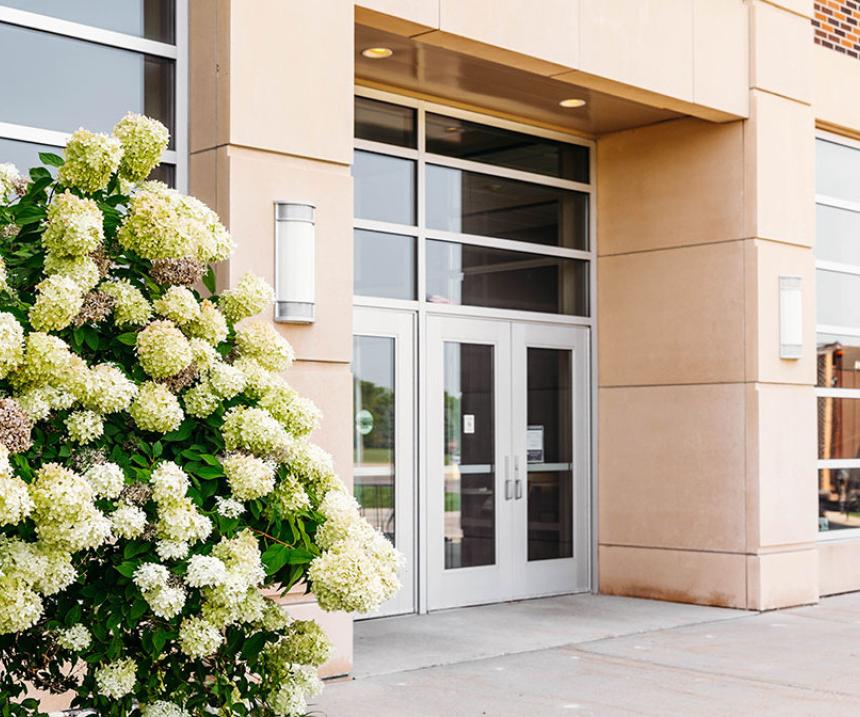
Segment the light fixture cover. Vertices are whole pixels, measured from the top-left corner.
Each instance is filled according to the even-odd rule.
[[[315,208],[313,204],[290,202],[275,202],[275,292],[276,296],[274,317],[276,322],[299,323],[313,323],[315,302]]]
[[[779,276],[779,302],[780,358],[794,360],[801,358],[803,349],[803,308],[802,279],[798,276]]]

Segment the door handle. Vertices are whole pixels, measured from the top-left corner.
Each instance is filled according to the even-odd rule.
[[[505,486],[504,490],[505,496],[505,500],[511,500],[512,496],[512,482],[510,476],[510,457],[505,455],[504,460]]]
[[[515,454],[514,459],[514,474],[515,478],[514,482],[515,494],[515,499],[520,500],[522,497],[522,481],[520,477],[519,456]]]

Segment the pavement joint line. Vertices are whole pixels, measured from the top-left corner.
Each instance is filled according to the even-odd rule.
[[[772,687],[784,687],[821,695],[828,695],[846,699],[852,701],[857,701],[859,697],[855,694],[809,686],[792,682],[782,682],[753,677],[744,676],[716,670],[710,671],[699,668],[687,667],[664,663],[656,660],[596,652],[572,646],[572,651],[580,651],[592,658],[603,658],[609,661],[626,662],[652,666],[672,671],[689,673],[714,678],[723,678],[760,685]]]
[[[522,655],[534,654],[545,651],[568,648],[577,649],[582,645],[592,645],[605,641],[640,636],[653,633],[659,633],[694,626],[730,622],[759,616],[764,613],[750,613],[744,612],[736,616],[686,623],[668,627],[661,627],[617,634],[604,637],[537,647],[532,649],[514,650],[468,658],[437,662],[414,667],[377,672],[354,676],[351,681],[355,682],[380,677],[442,667],[448,667],[460,664],[467,664],[500,658]],[[591,655],[600,653],[587,652]]]

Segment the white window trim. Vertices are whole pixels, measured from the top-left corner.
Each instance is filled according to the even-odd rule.
[[[0,22],[86,41],[96,44],[138,52],[173,60],[175,64],[175,99],[174,135],[175,149],[163,152],[161,162],[175,166],[175,183],[178,190],[187,191],[188,173],[188,0],[177,0],[175,8],[176,16],[175,45],[158,42],[123,33],[98,28],[37,13],[0,6]],[[66,146],[70,133],[4,122],[0,122],[0,139],[5,139],[42,144],[60,149]]]
[[[860,527],[818,532],[818,542],[855,541],[860,538]],[[860,275],[860,265],[822,260],[815,260],[816,270],[853,275]],[[860,203],[816,193],[815,204],[860,213]],[[816,398],[839,398],[856,399],[860,398],[860,389],[832,387],[816,387]],[[860,457],[849,459],[817,459],[817,471],[823,469],[860,469]],[[860,337],[860,326],[850,327],[822,324],[816,324],[816,334],[853,336]],[[826,131],[820,130],[816,132],[816,139],[836,144],[856,150],[860,150],[860,142]]]

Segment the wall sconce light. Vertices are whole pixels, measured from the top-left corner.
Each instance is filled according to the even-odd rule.
[[[309,324],[314,322],[315,290],[315,208],[313,204],[290,202],[275,202],[275,305],[274,318],[276,322]]]
[[[801,358],[803,347],[803,306],[802,283],[801,276],[779,276],[779,304],[780,358],[795,360]]]

